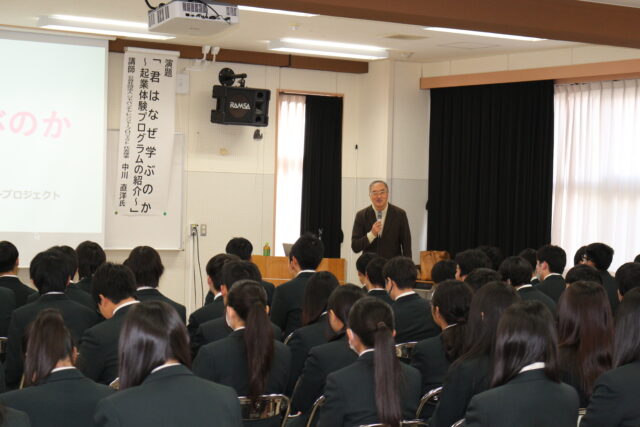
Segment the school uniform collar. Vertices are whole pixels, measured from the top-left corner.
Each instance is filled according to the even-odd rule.
[[[316,270],[310,269],[305,269],[307,270],[302,270],[297,273],[296,276],[296,277],[300,276],[304,274],[306,275],[310,275],[316,273]]]
[[[167,363],[159,366],[155,368],[151,371],[151,374],[155,373],[161,370],[171,367],[180,365],[180,363],[179,362],[176,362],[172,363]]]
[[[538,369],[544,369],[546,365],[544,362],[535,362],[533,363],[525,366],[518,372],[521,373]]]
[[[529,284],[524,284],[517,287],[516,286],[516,291],[519,291],[524,289],[533,288],[533,285]]]
[[[156,290],[158,289],[151,286],[139,286],[138,288],[137,286],[136,292],[152,290]]]
[[[193,373],[185,366],[181,364],[166,367],[150,374],[142,381],[142,384],[149,383],[161,380],[168,377],[180,375],[193,375]]]
[[[118,306],[118,307],[114,309],[112,316],[115,316],[117,312],[121,310],[134,304],[140,303],[140,301],[136,300],[132,301],[130,301]],[[124,313],[129,310],[123,310],[122,313]]]
[[[54,369],[42,382],[42,384],[68,380],[77,380],[85,378],[75,367],[71,367],[69,368],[64,368]]]
[[[401,299],[402,298],[407,297],[412,295],[416,295],[416,292],[412,290],[399,295],[395,298],[395,301],[397,301]]]
[[[374,349],[370,348],[371,349],[367,349],[361,352],[358,357],[362,360],[372,360],[374,357]]]
[[[387,291],[385,289],[381,288],[371,288],[367,293],[371,295],[371,294],[375,295],[376,294],[381,294],[385,293],[386,295]]]
[[[215,301],[221,299],[223,296],[221,292],[220,292],[214,296],[213,301]]]

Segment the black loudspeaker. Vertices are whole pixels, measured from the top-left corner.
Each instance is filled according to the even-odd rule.
[[[216,108],[211,111],[211,122],[222,124],[241,125],[263,127],[268,125],[268,112],[270,96],[270,90],[264,89],[224,86],[217,85],[213,87],[213,96],[216,100]]]

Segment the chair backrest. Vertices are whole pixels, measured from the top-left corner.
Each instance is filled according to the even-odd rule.
[[[292,332],[285,338],[284,343],[286,345],[287,345],[289,341],[290,341],[292,337],[294,332]]]
[[[442,386],[431,390],[423,395],[421,399],[418,407],[416,413],[416,418],[420,418],[425,405],[429,404],[434,406],[439,400],[440,395],[442,391],[443,387]]]
[[[404,343],[396,344],[395,348],[396,354],[396,356],[400,359],[407,359],[407,360],[411,359],[411,355],[414,348],[417,343],[418,342],[408,342]]]
[[[461,427],[465,425],[465,419],[463,418],[454,423],[451,427]]]
[[[311,410],[309,416],[306,426],[307,427],[311,427],[313,426],[315,421],[315,417],[317,416],[319,410],[324,404],[326,400],[325,396],[323,395],[322,395],[315,401]]]
[[[428,426],[427,422],[426,422],[422,420],[404,420],[400,422],[401,427],[424,427]],[[358,427],[387,427],[387,425],[379,423],[378,423],[373,424],[361,425]]]
[[[290,401],[288,397],[282,394],[271,394],[269,395],[262,395],[258,397],[255,405],[253,405],[250,399],[245,396],[241,396],[238,398],[240,403],[242,416],[243,421],[247,421],[269,419],[276,417],[282,417],[282,426],[284,427],[285,424],[290,411]]]
[[[109,385],[110,388],[115,390],[119,390],[120,386],[120,380],[118,376],[117,378],[112,381]]]
[[[577,424],[579,427],[582,418],[583,418],[586,413],[586,408],[579,408],[578,415]]]

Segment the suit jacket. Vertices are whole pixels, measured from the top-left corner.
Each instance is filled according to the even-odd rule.
[[[11,290],[14,292],[15,296],[16,307],[21,307],[27,303],[28,296],[32,294],[37,293],[35,290],[24,284],[17,277],[13,276],[0,276],[0,286]]]
[[[355,253],[362,252],[373,252],[382,257],[389,259],[395,256],[402,255],[411,258],[412,254],[411,243],[411,235],[408,220],[405,211],[389,203],[381,236],[376,237],[370,244],[367,235],[373,225],[377,220],[376,213],[371,205],[357,212],[354,222],[351,247]]]
[[[120,332],[126,314],[132,306],[130,305],[121,308],[110,318],[94,326],[86,331],[82,338],[82,343],[79,349],[79,353],[77,365],[84,375],[96,382],[108,385],[118,377],[118,347]]]
[[[158,289],[145,289],[136,291],[136,299],[142,302],[152,300],[159,300],[169,304],[174,307],[181,319],[186,323],[186,310],[185,306],[174,301],[161,294]]]
[[[53,426],[78,427],[91,426],[97,402],[115,392],[106,386],[97,384],[83,376],[77,369],[69,369],[52,373],[38,385],[27,387],[21,390],[16,390],[0,395],[0,401],[10,407],[27,413],[33,427],[49,427]]]
[[[86,276],[79,280],[76,284],[77,288],[89,294],[90,295],[92,295],[92,277],[90,276]]]
[[[309,355],[306,359],[302,373],[296,386],[292,398],[292,413],[301,412],[306,415],[311,408],[316,399],[322,395],[325,385],[327,376],[331,373],[350,365],[358,359],[357,355],[349,346],[346,334],[344,332],[328,343],[316,346],[310,349]]]
[[[309,272],[299,274],[293,279],[277,287],[274,294],[273,301],[270,312],[271,320],[274,323],[282,330],[284,338],[301,326],[301,320],[302,308],[307,282],[310,277],[313,273]]]
[[[545,294],[553,300],[557,304],[560,297],[565,290],[566,286],[564,278],[560,275],[554,275],[546,276],[546,278],[536,286],[534,288]]]
[[[380,299],[385,302],[391,306],[393,303],[393,301],[386,290],[384,289],[371,289],[371,290],[367,292],[367,296],[372,296]]]
[[[380,422],[378,418],[375,395],[374,368],[373,363],[374,355],[372,351],[363,354],[352,364],[328,375],[325,388],[326,401],[320,412],[318,427],[355,426]],[[414,419],[416,410],[420,399],[420,374],[416,369],[401,362],[402,375],[405,382],[399,391],[402,408],[403,419]]]
[[[469,427],[477,426],[510,427],[516,426],[523,427],[552,426],[557,427],[575,427],[577,423],[578,411],[578,396],[573,388],[563,383],[557,383],[549,379],[541,368],[521,373],[505,384],[486,391],[474,396],[469,404],[465,418],[465,425]]]
[[[7,337],[11,316],[13,312],[16,307],[15,294],[10,290],[6,288],[0,288],[0,337]]]
[[[193,372],[200,377],[234,388],[239,396],[246,396],[249,391],[249,378],[247,356],[244,341],[244,328],[233,332],[227,337],[206,345],[201,348],[193,363]],[[266,389],[263,394],[284,393],[288,382],[291,359],[290,351],[283,343],[274,340],[274,353]]]
[[[523,301],[533,300],[538,301],[544,304],[549,310],[554,317],[556,313],[556,305],[554,301],[550,297],[533,287],[526,287],[524,288],[520,288],[517,292]]]
[[[65,293],[71,300],[79,303],[94,311],[97,311],[98,307],[93,297],[80,289],[75,284],[71,284],[65,289]],[[27,299],[29,303],[36,301],[40,296],[39,292],[29,295]]]
[[[187,327],[192,343],[200,326],[208,321],[225,316],[225,307],[223,298],[221,295],[219,298],[193,312],[189,317]]]
[[[640,361],[635,361],[604,373],[597,379],[586,414],[581,420],[580,427],[628,427],[640,425],[640,405],[638,405],[638,396],[640,392]]]
[[[432,417],[429,421],[429,427],[450,427],[452,424],[465,417],[468,404],[473,396],[488,389],[490,380],[490,359],[489,355],[484,355],[454,364],[448,371],[443,384],[443,389],[438,403]]]
[[[179,365],[164,368],[148,375],[141,385],[122,390],[99,402],[94,420],[96,426],[115,427],[171,427],[178,426],[201,427],[213,425],[223,427],[242,427],[240,406],[235,392],[231,388],[198,378],[186,366]]]
[[[421,340],[438,335],[441,331],[439,327],[434,322],[428,302],[417,294],[412,294],[396,299],[391,307],[394,311],[396,335],[395,339],[397,343],[402,343]]]
[[[8,335],[9,340],[7,350],[5,371],[8,388],[12,389],[18,387],[23,371],[23,340],[27,327],[37,316],[39,312],[47,308],[51,308],[59,310],[67,327],[76,343],[78,343],[86,330],[100,321],[98,314],[82,305],[70,300],[65,294],[45,294],[32,303],[15,310],[12,317]]]
[[[272,283],[262,280],[261,283],[267,295],[267,303],[270,307],[272,305],[273,297],[273,296],[275,292],[275,287]]]
[[[620,302],[618,298],[618,285],[614,277],[611,276],[608,271],[599,271],[602,281],[603,286],[607,292],[613,315],[615,313]]]
[[[293,331],[287,345],[291,352],[291,367],[288,387],[285,393],[290,396],[302,371],[309,352],[314,347],[326,343],[333,334],[328,322],[327,314],[323,314],[316,322]]]
[[[5,418],[4,422],[0,426],[1,427],[32,427],[28,416],[26,413],[10,408],[5,408]]]
[[[413,350],[410,364],[420,371],[422,378],[422,386],[421,390],[423,394],[435,388],[442,386],[445,377],[450,365],[443,347],[442,335],[438,335],[421,341],[417,343]]]

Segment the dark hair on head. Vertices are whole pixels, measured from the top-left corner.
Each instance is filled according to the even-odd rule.
[[[363,252],[358,258],[356,261],[356,271],[362,275],[366,275],[366,268],[370,261],[376,257],[377,256],[375,253],[371,252]]]
[[[582,246],[578,249],[577,250],[574,255],[574,266],[581,264],[586,253],[586,245]]]
[[[305,233],[299,237],[292,247],[289,256],[290,261],[295,257],[299,265],[302,270],[315,270],[321,262],[324,256],[324,246],[321,240],[320,240],[314,235],[310,233]]]
[[[415,287],[415,283],[417,279],[417,269],[412,259],[404,256],[395,256],[385,263],[383,270],[383,276],[385,280],[388,278],[394,281],[399,289],[412,289]]]
[[[65,324],[60,312],[55,309],[44,309],[39,313],[34,321],[30,324],[26,335],[27,339],[24,374],[24,386],[38,385],[47,378],[58,362],[68,358],[72,363],[74,344],[71,335]]]
[[[120,333],[118,350],[119,366],[120,390],[135,386],[140,385],[153,369],[164,364],[168,359],[175,359],[180,363],[190,368],[191,364],[191,355],[187,330],[182,320],[174,308],[163,301],[153,300],[132,305],[126,315]]]
[[[538,362],[545,363],[544,371],[548,379],[560,383],[560,375],[557,357],[557,338],[552,315],[547,307],[539,301],[522,301],[506,309],[498,325],[495,343],[493,375],[491,382],[491,387],[496,387],[504,384],[519,374],[520,370],[527,365]]]
[[[536,250],[531,248],[526,248],[519,253],[518,256],[524,258],[530,265],[532,269],[532,274],[536,269]]]
[[[366,295],[362,288],[352,284],[345,284],[345,285],[337,287],[331,294],[328,300],[327,306],[327,310],[331,310],[334,314],[345,326],[345,328],[348,327],[348,317],[351,308],[356,301],[366,296]]]
[[[567,272],[565,280],[567,284],[570,284],[579,281],[588,281],[595,282],[602,285],[602,279],[598,271],[594,268],[588,265],[584,264],[580,264],[573,267]]]
[[[253,251],[253,247],[250,241],[245,238],[241,237],[237,237],[231,239],[227,244],[225,250],[226,254],[232,254],[237,256],[241,259],[246,261],[250,260]]]
[[[496,271],[499,267],[504,258],[503,254],[499,247],[494,246],[482,245],[475,248],[481,251],[487,255],[491,262],[491,266],[489,267]]]
[[[125,299],[135,297],[136,288],[135,278],[132,271],[127,266],[106,262],[97,269],[92,280],[92,296],[98,304],[100,300],[99,296],[102,295],[115,304]]]
[[[376,297],[365,297],[360,299],[352,306],[349,316],[349,327],[360,339],[363,345],[369,348],[374,348],[374,370],[375,398],[379,423],[395,427],[399,427],[402,417],[402,408],[400,400],[400,391],[403,379],[400,365],[395,353],[395,344],[393,336],[394,326],[394,317],[390,306]]]
[[[529,262],[520,256],[512,256],[505,259],[502,263],[498,271],[502,277],[503,280],[506,281],[514,287],[530,283],[531,281],[533,271]]]
[[[541,263],[543,262],[547,262],[550,272],[555,273],[562,274],[566,265],[566,252],[561,247],[553,245],[543,245],[536,253],[536,260]]]
[[[437,308],[439,313],[447,323],[450,326],[442,331],[441,336],[444,351],[448,360],[452,362],[458,358],[463,350],[465,334],[469,309],[473,294],[472,290],[466,283],[455,280],[448,280],[437,284],[431,300],[431,304],[434,310]]]
[[[375,256],[368,264],[366,270],[366,275],[368,279],[372,286],[381,288],[385,288],[385,281],[384,277],[383,272],[384,267],[387,261],[384,257]]]
[[[68,272],[68,266],[66,258],[60,251],[52,250],[48,250],[39,253],[33,258],[30,264],[30,276],[41,295],[50,292],[64,292],[69,279]]]
[[[451,280],[455,279],[456,267],[455,261],[451,260],[441,260],[436,263],[432,268],[431,275],[432,281],[437,284],[446,280]]]
[[[455,255],[455,261],[460,270],[460,276],[466,276],[473,270],[477,268],[491,268],[491,261],[485,253],[477,249],[468,249]]]
[[[502,281],[502,276],[496,271],[492,269],[488,268],[477,268],[472,271],[465,277],[464,282],[468,284],[474,291],[476,291],[486,284],[491,282],[498,281]]]
[[[223,253],[225,254],[218,254],[214,256],[210,259],[206,265],[206,271],[207,275],[211,278],[214,288],[219,292],[223,282],[223,277],[222,273],[224,264],[230,261],[235,260],[240,260],[239,256]]]
[[[640,325],[640,288],[635,288],[626,293],[616,312],[616,320],[613,364],[616,368],[629,363],[640,361],[640,328],[637,326]]]
[[[0,273],[5,273],[13,270],[14,269],[19,256],[18,250],[15,245],[8,241],[0,241]]]
[[[640,254],[637,254],[639,255],[635,255],[637,256],[635,257],[633,262],[640,263]]]
[[[65,258],[66,262],[67,270],[70,280],[74,280],[73,279],[78,268],[78,260],[77,255],[74,249],[66,245],[60,246],[55,246],[49,249],[50,250],[59,251]]]
[[[625,296],[625,293],[636,287],[640,287],[640,263],[634,262],[626,263],[619,267],[615,274],[615,279],[618,284],[618,288],[621,295]]]
[[[566,288],[559,299],[557,308],[558,328],[558,342],[561,358],[561,364],[565,369],[574,370],[586,395],[591,396],[597,378],[605,371],[611,369],[612,361],[613,320],[607,295],[602,285],[593,282],[577,281]]]
[[[455,363],[459,363],[463,361],[483,355],[488,355],[492,352],[495,339],[495,335],[499,319],[506,308],[520,300],[514,288],[503,282],[490,282],[479,289],[474,295],[470,305],[464,344],[463,349],[463,353]]]
[[[232,287],[234,283],[240,280],[251,280],[259,283],[262,280],[260,272],[256,265],[249,261],[237,260],[229,260],[222,265],[222,284],[226,285],[228,291]]]
[[[78,274],[80,279],[87,277],[91,277],[98,267],[106,261],[106,255],[100,244],[90,241],[84,241],[77,246],[76,251],[78,259]]]
[[[302,311],[302,327],[316,322],[327,308],[327,302],[331,294],[339,285],[337,278],[331,273],[327,271],[323,271],[315,273],[309,277],[304,293]]]
[[[136,285],[141,286],[149,286],[154,288],[158,287],[159,280],[164,271],[164,267],[159,254],[154,248],[147,246],[138,246],[131,251],[128,257],[123,264],[132,270],[136,279]]]
[[[374,185],[379,183],[384,185],[386,190],[389,191],[388,186],[386,182],[382,180],[373,180],[369,185],[369,192],[371,192],[371,190]]]
[[[260,283],[250,280],[242,280],[235,283],[231,288],[227,297],[227,306],[232,308],[245,323],[244,342],[247,354],[249,385],[249,391],[248,396],[253,404],[255,405],[259,396],[265,392],[274,354],[274,334],[266,311],[267,299],[266,292]]]
[[[602,271],[606,271],[612,263],[614,252],[613,248],[603,243],[592,243],[586,246],[585,255],[586,259],[590,261],[594,264],[596,269]]]

